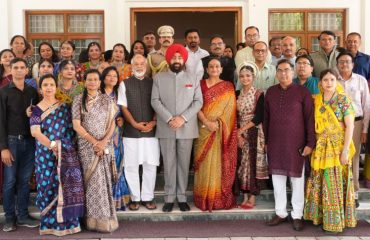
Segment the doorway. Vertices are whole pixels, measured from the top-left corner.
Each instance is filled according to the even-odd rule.
[[[184,32],[190,28],[196,28],[200,30],[201,47],[207,50],[209,49],[209,41],[210,37],[216,34],[222,35],[226,44],[228,44],[235,48],[236,44],[242,40],[242,25],[241,21],[242,17],[242,12],[240,7],[209,7],[204,8],[131,8],[131,43],[137,39],[141,40],[144,33],[150,31],[157,32],[158,27],[165,25],[171,25],[175,30],[174,38],[176,43],[184,43]]]

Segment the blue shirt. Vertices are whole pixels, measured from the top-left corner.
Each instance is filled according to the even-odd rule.
[[[38,89],[37,82],[34,78],[27,78],[26,80],[25,78],[25,83],[30,86],[36,89],[36,90]]]
[[[369,83],[370,79],[370,56],[366,54],[359,52],[358,52],[354,59],[355,59],[354,68],[353,67],[353,72],[363,76]]]
[[[320,92],[318,85],[319,79],[315,77],[312,76],[311,75],[303,85],[305,87],[310,91],[311,95],[319,94]],[[294,83],[300,85],[300,81],[298,77],[296,78],[294,78],[293,81]]]

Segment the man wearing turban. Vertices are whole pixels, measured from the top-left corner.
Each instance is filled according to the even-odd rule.
[[[187,188],[190,159],[193,139],[198,137],[198,132],[197,115],[203,104],[203,100],[199,82],[194,74],[184,71],[184,67],[188,56],[187,50],[181,44],[173,44],[166,51],[165,59],[169,66],[168,72],[160,72],[154,76],[153,83],[151,103],[153,108],[157,114],[157,120],[156,137],[159,138],[160,147],[163,158],[165,185],[164,187],[165,193],[164,199],[165,203],[162,210],[165,212],[171,212],[173,208],[174,202],[176,198],[181,211],[189,211],[190,208],[186,201],[185,193]]]
[[[158,73],[160,72],[164,72],[168,70],[168,64],[165,58],[168,47],[172,45],[174,40],[173,38],[174,32],[174,31],[173,27],[166,25],[165,25],[158,28],[157,32],[159,36],[159,42],[161,45],[160,49],[148,55],[148,66],[149,64],[148,72],[149,70],[148,75],[153,77],[154,76]]]

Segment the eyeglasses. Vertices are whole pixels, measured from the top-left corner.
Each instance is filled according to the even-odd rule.
[[[297,62],[296,65],[305,66],[309,66],[312,65],[308,62]]]
[[[256,39],[260,36],[258,34],[254,34],[252,35],[248,34],[246,37],[249,39]]]
[[[254,49],[253,51],[259,54],[267,52],[266,51],[266,49]]]
[[[287,68],[285,69],[277,69],[277,71],[276,72],[280,74],[284,73],[288,73],[293,70],[291,68]]]
[[[338,64],[343,64],[341,65],[346,64],[352,64],[352,61],[350,60],[340,60],[339,59]]]
[[[222,46],[225,44],[223,42],[220,42],[216,43],[211,43],[211,46],[215,47],[218,46]]]

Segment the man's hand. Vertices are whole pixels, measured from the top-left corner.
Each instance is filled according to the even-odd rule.
[[[311,154],[313,149],[307,146],[303,149],[302,157],[303,156],[305,157]]]
[[[4,164],[9,167],[12,166],[12,161],[13,163],[14,159],[9,149],[3,149],[1,152],[1,159]]]
[[[169,122],[170,127],[174,130],[176,130],[181,127],[182,127],[185,122],[184,118],[180,116],[175,116],[177,117],[172,118]]]

